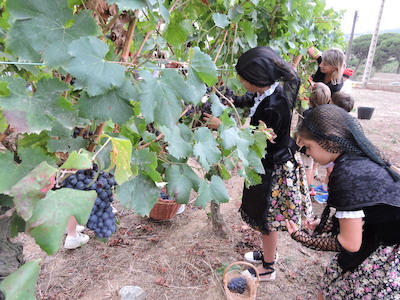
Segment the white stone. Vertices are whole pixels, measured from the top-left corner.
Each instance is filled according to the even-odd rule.
[[[119,291],[118,293],[121,298],[119,299],[124,300],[142,300],[146,299],[147,295],[146,293],[141,287],[137,286],[123,286]]]

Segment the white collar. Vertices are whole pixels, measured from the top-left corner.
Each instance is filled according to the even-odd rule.
[[[254,105],[250,108],[250,112],[249,116],[252,117],[254,114],[258,106],[262,101],[264,99],[274,93],[274,92],[276,88],[279,84],[279,82],[275,82],[275,83],[271,85],[269,89],[267,90],[262,94],[257,93],[257,95],[254,99],[255,101]]]

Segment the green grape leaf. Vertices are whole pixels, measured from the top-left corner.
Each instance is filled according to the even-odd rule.
[[[18,142],[18,147],[28,148],[30,147],[34,147],[37,145],[45,145],[46,143],[49,139],[50,138],[46,131],[43,131],[39,134],[25,134]]]
[[[70,216],[74,216],[79,224],[86,224],[88,220],[97,195],[95,191],[84,191],[66,188],[62,188],[55,191],[49,191],[46,196],[35,204],[33,213],[26,225],[28,233],[34,238],[36,242],[47,254],[51,255],[57,252],[64,237],[65,232]]]
[[[128,180],[128,179],[132,174],[130,167],[131,158],[132,154],[132,146],[131,142],[127,139],[118,138],[110,137],[112,144],[112,149],[110,152],[110,156],[111,164],[115,166],[115,171],[114,175],[116,180],[118,184],[121,184]]]
[[[140,10],[146,7],[147,5],[146,0],[107,0],[108,5],[117,4],[120,11],[122,11],[127,10],[125,11],[132,10]]]
[[[232,23],[236,23],[240,21],[241,20],[244,13],[243,7],[248,6],[250,6],[251,11],[255,10],[249,2],[244,2],[243,4],[239,5],[235,5],[235,6],[230,8],[228,12],[228,16]]]
[[[103,94],[114,87],[121,87],[125,82],[125,69],[122,65],[109,62],[104,59],[105,55],[109,50],[107,44],[95,37],[91,36],[81,38],[70,43],[68,49],[68,53],[73,57],[65,68],[70,73],[80,81],[80,83],[86,86],[88,95],[92,97]]]
[[[221,143],[223,148],[226,149],[230,149],[236,146],[237,145],[237,141],[240,137],[239,136],[239,129],[236,127],[230,127],[232,128],[225,129],[220,131]]]
[[[217,76],[217,69],[210,56],[202,52],[198,47],[195,47],[190,49],[189,53],[190,57],[190,63],[189,68],[193,70],[196,75],[205,83],[210,87],[214,85],[218,81]]]
[[[31,148],[25,147],[20,147],[18,150],[19,158],[20,158],[22,162],[18,167],[22,167],[24,168],[26,173],[30,172],[32,170],[37,166],[45,161],[46,162],[50,165],[56,167],[57,167],[54,157],[48,155],[43,149],[36,147]]]
[[[138,166],[141,172],[142,172],[156,182],[161,182],[162,180],[161,176],[159,172],[157,172],[157,155],[155,152],[151,152],[148,148],[144,148],[144,149],[137,150],[133,152],[132,156],[132,160],[131,160],[133,164]]]
[[[171,155],[178,159],[182,158],[186,158],[191,154],[193,150],[191,144],[183,139],[181,135],[180,128],[179,126],[175,126],[171,129],[168,128],[164,126],[163,126],[159,128],[164,134],[165,135],[165,139],[168,143],[167,149]]]
[[[60,168],[65,169],[87,169],[92,167],[92,159],[94,154],[92,152],[84,151],[82,152],[84,153],[77,153],[76,151],[72,151],[74,152],[71,152],[67,159],[64,163]]]
[[[266,151],[267,143],[266,137],[264,133],[256,131],[253,135],[254,139],[254,143],[251,147],[252,150],[255,151],[258,157],[263,157],[266,155]]]
[[[253,23],[249,21],[244,21],[246,22],[241,22],[240,25],[245,34],[245,37],[247,41],[251,47],[255,47],[257,45],[254,45],[254,41],[257,41],[257,36],[254,31],[254,25]]]
[[[35,62],[39,62],[42,54],[47,65],[53,68],[65,65],[70,58],[67,52],[68,46],[75,40],[81,37],[100,34],[99,29],[96,23],[95,19],[91,17],[90,12],[81,10],[76,13],[67,6],[67,1],[59,0],[50,1],[44,0],[16,0],[6,3],[11,15],[10,19],[15,20],[8,34],[8,44],[9,50],[22,59]]]
[[[200,102],[206,91],[206,87],[204,83],[194,74],[193,70],[189,69],[188,72],[188,76],[186,81],[180,76],[176,70],[171,69],[167,69],[162,72],[162,76],[165,76],[170,87],[175,91],[178,98],[182,98],[186,102],[196,105]]]
[[[35,148],[31,149],[23,148],[19,148],[19,156],[22,162],[19,164],[14,163],[14,154],[5,149],[4,153],[0,152],[0,178],[3,180],[0,180],[0,193],[8,194],[11,188],[27,174],[43,161],[47,161],[50,165],[55,165],[54,159],[44,154],[42,149]]]
[[[160,190],[155,186],[154,182],[147,177],[140,174],[135,177],[116,187],[116,195],[121,204],[122,205],[130,209],[134,209],[135,213],[136,213],[142,216],[149,216],[150,212],[153,207],[157,202],[160,195]]]
[[[248,167],[243,167],[238,170],[238,174],[245,179],[245,186],[248,188],[253,185],[261,184],[261,176],[254,170]]]
[[[218,164],[218,168],[219,172],[220,175],[223,180],[229,180],[232,176],[232,174],[227,170],[226,166],[222,164]]]
[[[158,1],[158,5],[160,12],[160,13],[166,24],[169,24],[169,21],[170,13],[167,8],[163,5],[164,1],[165,0],[158,0],[157,3]]]
[[[305,110],[310,108],[309,101],[308,101],[304,99],[303,99],[300,101],[301,105],[302,109],[303,109]]]
[[[7,122],[3,115],[1,109],[0,111],[0,132],[4,132],[7,128],[8,126]]]
[[[12,187],[10,191],[10,195],[14,197],[14,203],[18,213],[22,218],[26,221],[31,218],[33,212],[37,204],[46,194],[49,188],[53,187],[54,183],[54,177],[57,170],[53,167],[47,164],[47,162],[42,162],[19,181]]]
[[[228,110],[225,110],[221,116],[219,117],[223,125],[222,128],[222,130],[225,130],[227,128],[231,128],[229,127],[235,126],[235,122],[229,117]]]
[[[190,193],[192,189],[197,191],[199,187],[201,180],[195,173],[188,165],[169,165],[165,171],[165,179],[168,183],[167,186],[167,190],[169,195],[173,195],[178,203],[188,203],[190,197]]]
[[[218,148],[218,144],[215,140],[213,134],[211,130],[205,127],[201,127],[195,131],[194,136],[195,138],[194,153],[198,158],[200,163],[207,173],[210,169],[210,165],[211,165],[217,162],[221,159],[221,153]]]
[[[249,166],[255,171],[259,174],[265,174],[265,170],[260,157],[256,154],[256,152],[250,149],[249,150],[247,153],[246,159],[248,163],[249,164],[245,166]],[[239,153],[239,158],[240,156],[240,151]]]
[[[229,19],[228,21],[228,16],[224,14],[217,13],[213,13],[212,16],[214,22],[217,27],[223,28],[227,27],[230,23]]]
[[[133,115],[133,107],[130,102],[137,94],[136,90],[129,80],[125,80],[121,87],[117,88],[115,87],[101,95],[90,97],[85,93],[81,93],[81,97],[78,103],[78,106],[80,110],[80,116],[83,118],[104,122],[110,119],[115,123],[122,124],[128,121]]]
[[[198,190],[199,196],[196,198],[195,205],[200,207],[205,208],[210,201],[214,201],[218,203],[225,203],[229,201],[229,195],[227,191],[223,181],[220,177],[213,175],[210,182],[203,181],[200,183],[199,192]]]
[[[141,92],[139,97],[141,105],[142,112],[146,120],[146,122],[151,123],[156,120],[159,124],[169,127],[173,127],[178,122],[181,110],[181,106],[177,97],[177,89],[181,84],[185,84],[182,77],[173,75],[177,72],[173,70],[165,70],[164,76],[156,78],[148,71],[147,70],[140,72],[142,79],[140,84],[142,92]]]
[[[66,152],[70,153],[74,151],[77,151],[81,149],[85,149],[89,146],[90,142],[90,140],[79,136],[75,138],[69,136],[67,137],[61,137],[58,139],[52,139],[48,140],[47,145],[47,150],[51,152]]]
[[[72,128],[75,123],[76,117],[76,113],[71,103],[59,96],[61,93],[68,90],[68,85],[55,78],[53,79],[43,79],[38,82],[35,94],[33,94],[27,91],[25,81],[14,77],[4,77],[0,79],[9,83],[9,87],[12,92],[9,96],[0,98],[0,105],[3,109],[3,114],[12,128],[16,131],[30,133],[39,133],[44,130],[51,130],[56,121],[64,124],[64,126]]]
[[[236,144],[238,155],[238,156],[241,160],[244,166],[249,166],[249,162],[248,157],[250,150],[249,148],[254,142],[253,136],[248,132],[250,131],[238,131],[239,135],[237,139],[236,140]]]
[[[6,82],[0,82],[0,97],[7,96],[11,95],[10,94],[10,91],[8,87],[8,83]]]
[[[218,97],[214,94],[212,94],[211,93],[210,98],[212,104],[211,107],[212,115],[216,117],[218,117],[223,113],[226,108],[221,102]]]
[[[187,83],[188,87],[185,92],[184,94],[180,94],[181,98],[182,98],[187,102],[194,104],[192,105],[197,105],[205,94],[206,92],[206,86],[199,78],[195,73],[193,69],[189,69],[186,83]]]
[[[0,290],[5,293],[6,299],[17,299],[32,300],[36,300],[35,293],[36,286],[37,282],[40,272],[42,261],[40,258],[39,260],[31,261],[24,264],[18,269],[14,272],[6,277],[0,284]]]
[[[182,26],[181,22],[177,22],[174,20],[175,21],[170,21],[165,32],[163,36],[169,44],[176,46],[185,43],[185,42],[187,38],[187,33],[184,27],[185,26]]]

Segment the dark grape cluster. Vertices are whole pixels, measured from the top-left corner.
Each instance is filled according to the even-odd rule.
[[[84,128],[79,127],[75,127],[73,133],[73,138],[74,138],[78,137],[82,130],[83,130],[82,135],[83,138],[88,138],[93,135],[94,135],[94,132],[92,131],[88,131]]]
[[[116,220],[111,203],[114,201],[112,188],[117,184],[112,173],[100,171],[95,163],[92,169],[85,169],[79,170],[74,174],[70,175],[65,181],[63,187],[81,190],[96,190],[97,196],[88,221],[87,227],[95,232],[96,236],[100,238],[109,238],[116,229]],[[94,180],[98,172],[98,176],[95,182]]]
[[[171,199],[169,195],[163,191],[160,191],[160,198],[166,200],[173,200],[175,199]]]
[[[194,107],[191,107],[185,114],[185,116],[190,116],[196,113],[200,113],[202,114],[207,113],[211,114],[212,113],[211,108],[211,102],[207,100],[207,101],[203,102],[198,105]],[[231,99],[234,95],[234,93],[232,89],[228,87],[222,86],[221,85],[218,89],[226,98]],[[222,104],[227,105],[228,105],[227,101],[219,97],[219,94],[216,94],[217,96],[220,100]],[[212,90],[210,87],[207,87],[206,94],[204,95],[208,96],[211,94]],[[189,104],[185,102],[184,104],[186,108],[187,106],[188,108]]]
[[[218,87],[218,91],[224,96],[229,99],[231,99],[234,95],[234,93],[232,89],[226,86],[222,85]],[[201,108],[201,112],[203,113],[207,113],[211,114],[211,102],[209,101],[205,101],[207,102],[202,103]],[[215,95],[220,99],[220,102],[224,105],[228,105],[228,102],[224,99],[219,97],[219,93]],[[210,87],[207,87],[206,95],[210,95],[212,90]]]
[[[247,282],[245,278],[243,277],[236,277],[232,279],[231,279],[228,284],[227,286],[230,291],[238,293],[243,294],[247,286]]]

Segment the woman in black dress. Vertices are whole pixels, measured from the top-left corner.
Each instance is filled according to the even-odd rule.
[[[334,167],[329,179],[329,194],[326,207],[320,219],[310,223],[306,222],[306,227],[309,231],[301,230],[291,221],[287,221],[288,230],[293,239],[312,249],[338,252],[331,259],[325,271],[318,299],[399,299],[400,295],[400,175],[371,143],[365,136],[360,124],[343,109],[335,105],[325,104],[315,108],[308,113],[299,125],[298,132],[299,140],[307,148],[307,153],[314,158],[317,163],[324,164],[333,161]]]
[[[276,136],[274,143],[268,143],[265,156],[262,161],[266,174],[261,174],[262,183],[248,188],[244,187],[242,203],[240,210],[243,219],[254,228],[262,233],[263,251],[257,251],[246,253],[245,258],[250,261],[263,263],[258,268],[260,276],[260,281],[270,281],[275,279],[276,273],[274,266],[276,255],[278,231],[286,230],[285,218],[291,219],[299,225],[303,216],[311,213],[311,201],[306,191],[307,187],[304,169],[299,163],[300,159],[296,144],[290,136],[292,116],[292,111],[295,105],[300,84],[300,78],[288,62],[283,59],[268,47],[256,47],[244,53],[238,60],[236,70],[243,85],[249,92],[241,97],[234,97],[234,104],[238,107],[250,107],[250,125],[258,126],[260,121],[264,122],[266,126],[273,129]],[[255,276],[255,272],[252,268],[246,271],[246,276]]]

